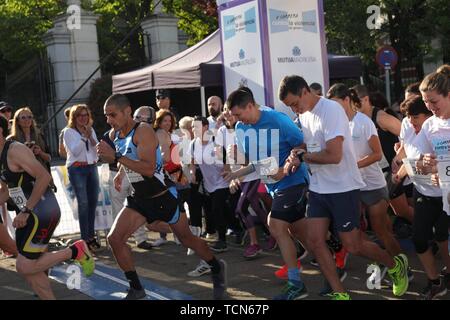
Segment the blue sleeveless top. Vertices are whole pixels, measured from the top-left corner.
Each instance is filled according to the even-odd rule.
[[[133,194],[134,197],[145,198],[150,198],[168,189],[168,180],[165,176],[163,170],[163,164],[161,152],[159,147],[156,148],[156,166],[155,171],[152,177],[145,176],[131,170],[124,166],[126,175],[134,189]],[[131,131],[123,138],[119,138],[119,131],[115,132],[114,144],[117,152],[119,152],[124,156],[133,160],[139,160],[137,152],[137,147],[133,141],[134,135],[139,124],[138,122]]]

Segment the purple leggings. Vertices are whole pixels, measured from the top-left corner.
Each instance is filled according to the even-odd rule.
[[[239,215],[246,228],[249,229],[255,227],[255,219],[257,219],[267,227],[267,222],[268,212],[263,209],[260,202],[260,198],[258,192],[258,188],[261,180],[252,180],[254,181],[244,182],[241,185],[241,193],[236,207],[236,211]],[[257,215],[257,217],[252,216],[248,209],[250,205]]]

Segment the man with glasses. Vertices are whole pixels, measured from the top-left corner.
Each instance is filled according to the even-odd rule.
[[[159,110],[164,109],[162,110],[167,110],[173,113],[175,116],[176,121],[177,121],[181,118],[180,117],[175,107],[171,106],[171,104],[170,91],[165,89],[160,89],[156,91],[156,103]]]

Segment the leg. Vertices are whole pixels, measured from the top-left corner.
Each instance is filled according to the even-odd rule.
[[[391,256],[395,256],[401,253],[401,249],[400,245],[392,233],[389,229],[387,222],[388,217],[387,214],[388,203],[383,199],[368,208],[370,218],[372,227],[378,238],[384,245],[384,246]]]
[[[271,235],[275,238],[280,248],[283,259],[285,263],[288,267],[288,269],[297,269],[296,249],[295,245],[290,235],[288,230],[290,223],[279,219],[273,218],[269,214],[269,227]]]
[[[89,173],[87,181],[87,188],[88,210],[88,233],[89,239],[95,238],[95,226],[96,210],[98,202],[99,188],[99,180],[97,167],[94,165],[89,167]]]
[[[18,253],[16,244],[14,240],[10,237],[5,225],[1,224],[0,225],[0,248],[4,251],[6,251],[16,256],[17,256]]]
[[[68,170],[70,183],[72,184],[77,200],[79,225],[80,227],[81,239],[88,241],[90,240],[89,229],[89,207],[87,189],[87,177],[86,168],[80,167],[69,167]]]
[[[211,251],[207,245],[205,241],[200,238],[193,235],[189,228],[188,221],[185,213],[180,213],[180,217],[178,221],[174,224],[170,225],[173,232],[177,237],[184,247],[192,249],[201,259],[207,261],[211,261],[214,257]]]
[[[313,253],[320,266],[321,271],[335,293],[336,292],[341,293],[345,291],[337,273],[335,263],[326,242],[330,221],[328,218],[307,218],[307,246]]]
[[[134,210],[124,207],[117,217],[108,236],[108,242],[111,247],[116,260],[120,267],[124,272],[133,271],[135,270],[134,264],[130,248],[127,244],[128,238],[142,225],[146,222],[146,218]]]
[[[49,278],[45,272],[41,272],[34,274],[24,275],[25,278],[30,285],[34,292],[38,295],[41,300],[56,300],[51,287]]]
[[[403,194],[391,200],[390,199],[390,204],[395,214],[395,215],[407,219],[411,224],[414,218],[414,209],[411,207],[409,205],[405,194]]]

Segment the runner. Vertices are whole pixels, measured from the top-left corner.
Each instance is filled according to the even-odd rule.
[[[97,149],[99,156],[106,162],[110,163],[116,161],[125,169],[126,175],[134,189],[133,194],[127,198],[125,205],[115,220],[112,228],[108,236],[108,241],[118,264],[123,271],[130,284],[130,288],[125,299],[130,300],[145,298],[146,294],[136,272],[130,248],[127,244],[128,239],[142,224],[160,221],[169,223],[174,233],[184,246],[192,249],[211,266],[214,289],[214,299],[222,299],[226,291],[226,263],[222,260],[218,261],[211,252],[204,241],[192,234],[189,228],[186,215],[179,212],[175,187],[170,184],[170,180],[162,174],[162,159],[156,136],[150,125],[143,122],[137,123],[133,120],[130,102],[126,96],[119,94],[114,94],[107,99],[104,106],[104,112],[108,123],[113,129],[110,137],[115,143],[116,151],[103,140],[98,144]],[[120,175],[116,175],[115,184],[120,184]]]
[[[350,295],[346,293],[337,273],[336,268],[325,241],[330,222],[338,233],[343,245],[351,254],[365,256],[370,259],[388,266],[388,272],[393,279],[393,294],[399,296],[404,294],[408,287],[407,269],[408,263],[406,256],[401,254],[393,259],[387,252],[374,243],[364,239],[359,229],[360,195],[359,189],[365,187],[359,172],[352,144],[348,119],[343,109],[338,103],[312,94],[305,80],[298,76],[287,76],[280,82],[279,93],[279,99],[296,113],[300,115],[307,151],[303,150],[292,152],[285,169],[289,171],[299,166],[302,160],[309,164],[310,172],[310,181],[307,217],[307,235],[309,247],[313,252],[325,277],[334,291],[331,295],[331,299],[344,300],[350,300]]]
[[[415,200],[415,215],[413,227],[413,239],[417,252],[428,278],[428,283],[422,293],[423,299],[431,299],[446,294],[450,276],[450,260],[448,248],[448,209],[447,214],[443,211],[443,193],[430,187],[428,192],[423,189],[416,188]],[[423,158],[418,164],[417,170],[423,173],[437,173],[439,163],[449,159],[450,153],[450,127],[449,123],[450,115],[450,65],[443,65],[435,72],[429,75],[421,82],[420,89],[423,100],[428,108],[434,115],[424,122],[420,131],[414,143]],[[434,229],[434,238],[439,247],[443,262],[446,267],[445,282],[440,278],[435,259],[429,244],[433,237]],[[446,169],[444,165],[443,174],[439,179],[446,179]],[[448,191],[448,185],[441,184],[441,189]]]
[[[305,211],[305,194],[307,189],[308,179],[304,164],[293,174],[285,177],[283,169],[286,160],[293,149],[303,144],[303,134],[295,124],[285,114],[259,107],[256,103],[252,93],[248,88],[241,88],[231,93],[226,101],[232,113],[239,121],[236,125],[236,134],[239,148],[252,164],[227,175],[227,179],[231,180],[251,173],[270,157],[274,157],[275,162],[271,164],[272,169],[270,174],[265,173],[265,184],[273,199],[272,206],[268,222],[271,235],[275,238],[279,246],[284,260],[288,267],[288,281],[282,293],[273,298],[283,300],[293,300],[305,298],[308,294],[305,286],[301,279],[297,265],[296,248],[291,235],[305,243],[306,225],[304,217]]]
[[[23,275],[34,291],[42,299],[55,299],[46,271],[51,267],[61,262],[72,259],[81,265],[84,273],[88,276],[94,272],[95,263],[84,240],[79,240],[69,247],[60,251],[47,253],[47,247],[60,218],[60,209],[55,196],[50,187],[51,176],[45,168],[39,163],[30,149],[21,143],[5,140],[8,130],[8,122],[0,116],[0,128],[2,132],[0,136],[1,166],[2,179],[0,192],[2,201],[10,196],[18,207],[20,207],[20,211],[14,219],[13,225],[16,229],[16,243],[18,251],[16,266],[17,272]]]

